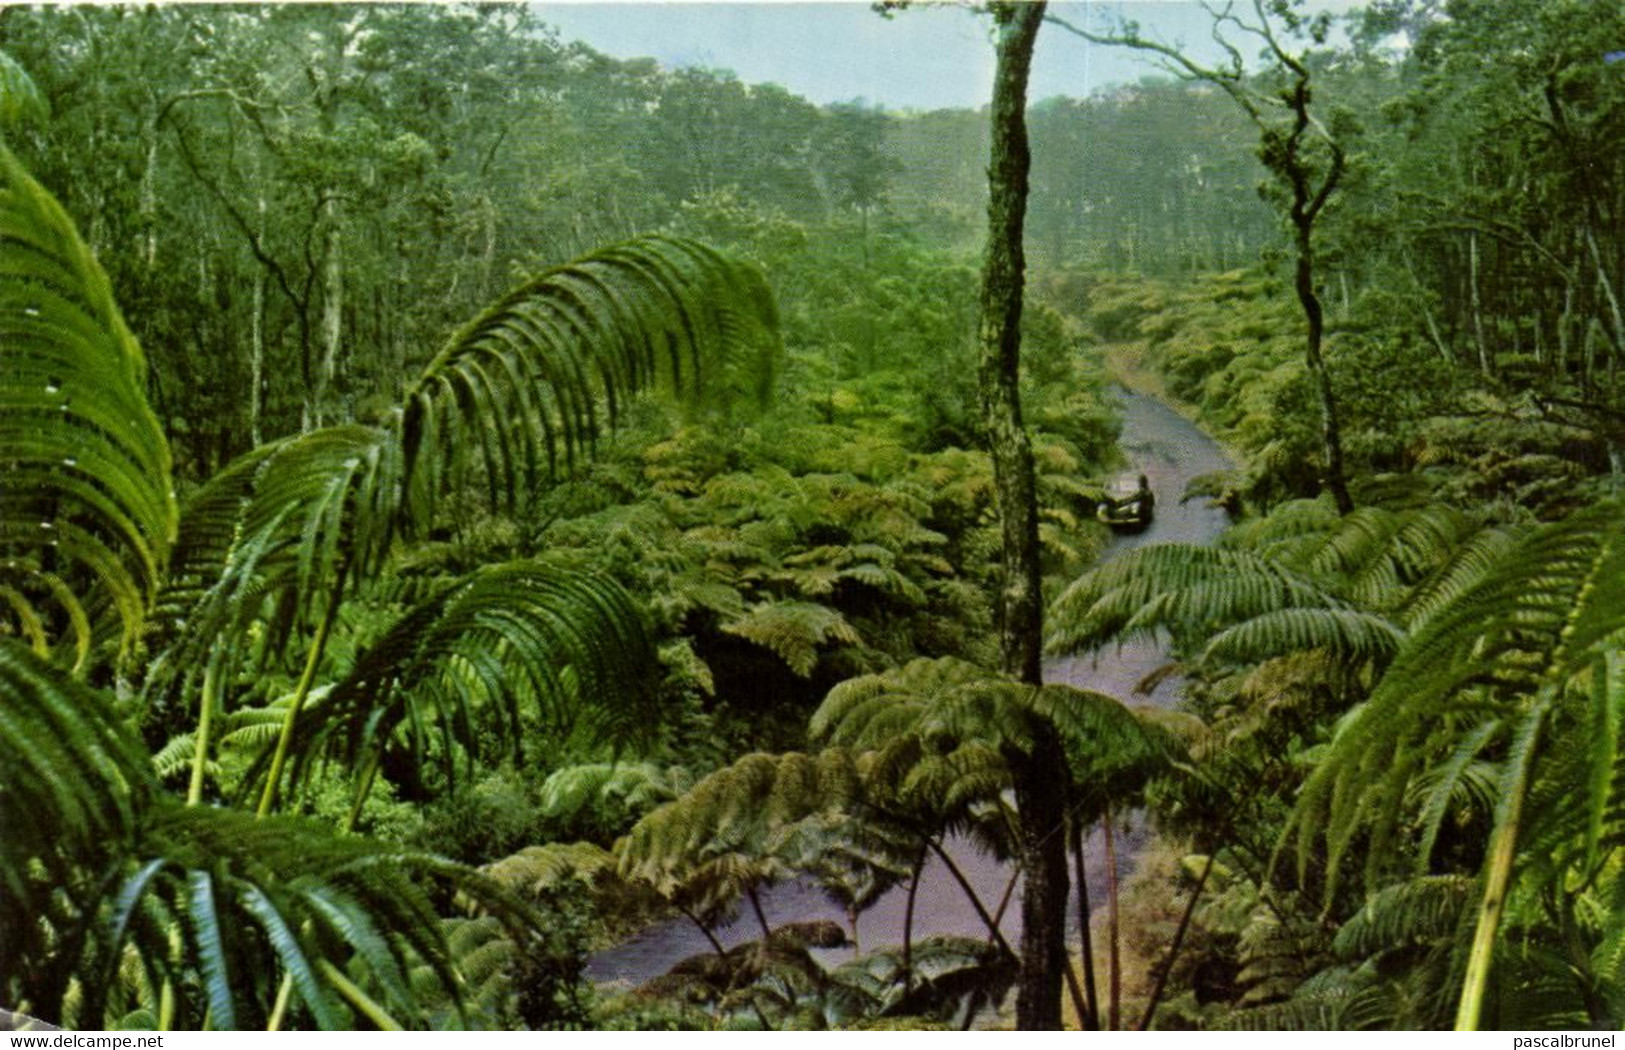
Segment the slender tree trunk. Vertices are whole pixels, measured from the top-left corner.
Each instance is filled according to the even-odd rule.
[[[263,266],[256,266],[253,279],[250,327],[250,350],[249,433],[251,446],[256,447],[262,442],[261,427],[262,403],[264,377],[264,327],[267,275]],[[267,203],[262,187],[257,197],[257,213],[259,236],[263,239],[266,223]]]
[[[1625,352],[1625,313],[1614,290],[1613,281],[1606,267],[1593,231],[1588,226],[1585,230],[1585,238],[1596,268],[1598,285],[1609,308],[1609,314],[1612,325],[1612,338],[1615,348],[1615,356]]]
[[[1349,514],[1355,508],[1346,481],[1340,426],[1336,404],[1322,351],[1324,332],[1324,311],[1314,284],[1314,255],[1312,243],[1312,220],[1297,222],[1297,256],[1295,288],[1307,322],[1306,357],[1321,406],[1323,446],[1326,465],[1325,486],[1331,493],[1340,514]]]
[[[1425,324],[1431,340],[1446,364],[1453,364],[1453,355],[1442,337],[1435,318],[1427,300],[1427,293],[1410,260],[1408,252],[1401,252],[1401,259],[1406,272],[1416,292]]]
[[[155,119],[144,120],[141,133],[145,151],[144,165],[140,182],[139,203],[141,225],[140,256],[144,267],[149,273],[155,268],[157,235],[156,171],[158,162],[158,132]]]
[[[1469,287],[1471,318],[1481,374],[1488,377],[1492,371],[1484,332],[1480,291],[1479,268],[1480,256],[1477,233],[1473,232],[1469,234]]]
[[[747,896],[762,933],[764,945],[771,937],[772,931],[765,916],[757,890],[753,887],[746,891]]]
[[[1210,852],[1207,856],[1200,876],[1180,920],[1162,967],[1159,969],[1153,989],[1138,1028],[1141,1032],[1149,1030],[1197,905],[1213,867],[1214,855]]]
[[[947,852],[939,843],[932,841],[929,846],[943,862],[950,874],[959,885],[992,938],[1004,953],[1014,959],[1020,959],[1003,934],[998,922],[988,911],[962,871]]]
[[[1084,836],[1082,824],[1074,822],[1070,830],[1078,896],[1078,915],[1080,931],[1080,957],[1084,973],[1085,996],[1088,1009],[1088,1019],[1090,1027],[1099,1030],[1099,1009],[1091,930],[1092,919],[1087,880],[1085,871]]]
[[[1120,1027],[1121,983],[1118,875],[1112,812],[1108,806],[1102,821],[1106,859],[1108,886],[1108,957],[1109,978],[1107,1030],[1116,1032]]]
[[[1023,231],[1031,161],[1025,119],[1027,83],[1036,36],[1045,12],[1045,3],[996,2],[991,6],[997,34],[989,169],[989,231],[981,285],[979,391],[983,420],[993,463],[1002,534],[1002,573],[998,614],[1004,672],[1034,686],[1041,684],[1042,595],[1040,590],[1035,474],[1030,439],[1024,428],[1019,397],[1020,332],[1024,284]],[[1064,796],[1065,768],[1060,745],[1052,729],[1039,727],[1028,753],[1013,757],[1014,788],[1021,817],[1020,856],[1023,873],[1021,973],[1017,998],[1017,1025],[1022,1030],[1058,1030],[1061,1025],[1061,977],[1066,964],[1064,934],[1067,881],[1064,835],[1053,833],[1054,800]]]
[[[337,200],[329,199],[324,206],[324,233],[322,319],[322,355],[316,401],[317,426],[322,426],[336,375],[342,332],[343,295],[344,291],[342,234]],[[347,414],[340,413],[341,420]]]
[[[922,843],[914,864],[908,891],[904,918],[902,966],[904,975],[904,999],[907,1000],[911,994],[913,977],[912,956],[913,927],[917,894],[921,875],[928,852],[928,843]]]
[[[1573,281],[1566,281],[1565,286],[1563,311],[1558,320],[1557,329],[1558,346],[1556,360],[1553,371],[1555,376],[1561,380],[1568,366],[1572,344],[1574,289]]]

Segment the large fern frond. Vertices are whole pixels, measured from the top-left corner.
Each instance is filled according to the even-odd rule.
[[[333,755],[352,765],[398,740],[424,761],[437,754],[448,778],[457,776],[457,757],[473,758],[482,730],[512,744],[520,740],[522,720],[531,712],[561,737],[580,731],[590,740],[624,745],[647,741],[661,722],[652,687],[658,662],[643,613],[619,584],[551,558],[492,566],[461,580],[413,608],[358,658],[350,672],[318,703],[305,707],[294,724],[291,749],[295,780],[310,773],[317,758]]]
[[[1591,670],[1600,654],[1618,647],[1615,637],[1625,626],[1625,508],[1604,503],[1528,536],[1508,558],[1441,608],[1406,642],[1368,700],[1341,727],[1326,758],[1307,782],[1291,825],[1303,867],[1316,843],[1327,845],[1330,876],[1335,883],[1336,866],[1360,829],[1368,831],[1371,873],[1405,813],[1402,803],[1409,783],[1433,760],[1453,747],[1451,736],[1435,743],[1438,734],[1470,730],[1492,720],[1510,724],[1522,718],[1537,690],[1560,696]],[[1451,716],[1466,694],[1478,698],[1480,715],[1461,722]],[[1589,813],[1585,795],[1577,784],[1572,804]]]
[[[97,632],[109,631],[124,649],[135,640],[162,580],[177,521],[167,442],[145,396],[145,358],[113,300],[107,277],[54,199],[0,145],[0,429],[0,444],[8,464],[0,488],[0,624],[45,651],[70,631],[76,636],[77,663],[82,664]]]
[[[493,504],[511,507],[574,463],[616,419],[623,403],[638,391],[662,386],[692,396],[725,397],[731,386],[763,399],[771,383],[779,351],[776,308],[759,272],[695,242],[665,237],[646,237],[603,250],[531,279],[468,324],[434,359],[408,394],[399,424],[411,471],[411,506],[422,524],[437,492],[480,462]]]
[[[95,874],[120,857],[136,838],[143,811],[158,792],[144,752],[133,735],[117,720],[105,696],[72,682],[18,643],[0,638],[0,749],[7,757],[0,765],[0,934],[0,993],[12,1006],[27,1001],[41,1012],[51,1011],[66,991],[73,962],[69,930],[86,925],[95,895]]]
[[[161,669],[197,667],[210,648],[235,644],[257,623],[261,628],[260,646],[273,652],[294,634],[311,629],[313,619],[361,579],[373,578],[381,570],[393,536],[403,470],[398,448],[386,429],[341,425],[264,444],[239,458],[213,478],[187,502],[162,603],[168,642],[158,661]]]
[[[323,1028],[352,1028],[364,1023],[418,1023],[420,1006],[407,975],[415,964],[427,964],[437,976],[440,994],[460,1002],[462,984],[453,966],[428,886],[436,881],[490,907],[516,932],[531,919],[519,901],[477,873],[426,854],[412,854],[357,838],[339,838],[313,822],[284,817],[261,819],[236,812],[171,805],[156,806],[122,868],[121,880],[110,896],[89,975],[123,957],[132,946],[147,967],[153,987],[167,980],[185,1000],[180,1005],[182,1024],[200,1024],[206,1010],[215,1027],[264,1026],[285,974],[309,1022]],[[99,1022],[105,981],[86,980],[84,1021]],[[196,959],[195,981],[186,966]]]
[[[830,748],[816,755],[793,753],[783,755],[751,754],[703,779],[682,796],[646,815],[616,847],[622,878],[645,882],[665,896],[707,920],[723,913],[738,896],[759,883],[779,877],[787,866],[774,850],[789,841],[787,831],[799,821],[839,812],[861,798],[861,771],[848,751]]]
[[[4,51],[0,49],[0,130],[11,131],[26,124],[43,121],[49,114],[49,105],[33,79],[19,63]]]
[[[1212,631],[1285,608],[1341,608],[1345,604],[1329,594],[1321,584],[1276,562],[1245,551],[1171,544],[1139,548],[1093,569],[1071,584],[1051,606],[1046,647],[1052,654],[1085,651],[1108,643],[1167,632],[1180,641],[1208,637]]]
[[[792,672],[803,677],[811,676],[822,645],[833,642],[851,645],[862,641],[857,633],[838,611],[816,603],[796,601],[779,601],[759,605],[724,626],[724,630],[768,649],[783,659]]]

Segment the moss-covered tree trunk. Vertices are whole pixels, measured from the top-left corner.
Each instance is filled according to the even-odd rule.
[[[1025,119],[1026,87],[1036,35],[1044,15],[1045,3],[1003,3],[991,6],[997,30],[997,61],[991,115],[989,230],[981,287],[979,387],[982,414],[994,467],[1003,543],[998,618],[1004,671],[1025,682],[1040,685],[1042,619],[1034,465],[1031,444],[1023,424],[1019,395],[1020,330],[1024,280],[1023,230],[1030,163]],[[1048,725],[1036,725],[1029,749],[1011,757],[1021,824],[1021,857],[1023,872],[1021,972],[1017,1004],[1018,1027],[1025,1030],[1059,1029],[1061,1021],[1061,980],[1064,964],[1064,916],[1068,888],[1064,835],[1055,831],[1064,816],[1056,801],[1064,797],[1065,766],[1059,740]]]

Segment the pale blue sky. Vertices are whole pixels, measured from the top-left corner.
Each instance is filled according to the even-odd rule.
[[[532,5],[542,20],[558,27],[566,39],[581,39],[600,51],[618,58],[652,57],[669,67],[691,65],[733,70],[744,82],[775,82],[820,104],[861,98],[893,108],[975,107],[985,104],[991,89],[992,59],[988,18],[953,6],[914,7],[888,20],[874,13],[867,2],[804,2],[616,3],[600,1],[575,3],[543,2]],[[1081,96],[1102,84],[1137,80],[1155,71],[1146,58],[1122,49],[1093,47],[1051,25],[1041,30],[1029,95],[1034,100],[1058,94]],[[1182,0],[1052,2],[1052,10],[1075,23],[1107,28],[1119,16],[1131,18],[1163,42],[1191,47],[1196,57],[1213,58],[1208,16],[1195,3]]]

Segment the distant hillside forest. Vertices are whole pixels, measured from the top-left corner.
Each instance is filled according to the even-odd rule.
[[[1625,6],[1589,0],[1383,0],[1335,17],[1280,0],[1215,5],[1216,65],[1174,51],[1134,26],[1073,25],[1062,8],[1000,0],[977,7],[999,65],[987,107],[917,113],[811,101],[728,73],[613,59],[561,37],[521,4],[0,6],[0,747],[0,1011],[80,1029],[1432,1029],[1621,1029],[1625,1010]],[[1141,50],[1169,73],[1079,99],[1024,96],[1037,34]],[[1123,433],[1128,404],[1180,411],[1232,466],[1149,496],[1188,446]],[[603,979],[593,962],[645,929],[699,953],[628,980]],[[1126,646],[1151,646],[1154,670],[1126,689],[1054,670],[1122,663]],[[933,877],[975,916],[971,934],[931,925]],[[1207,502],[1227,515],[1212,542],[1157,523]]]

